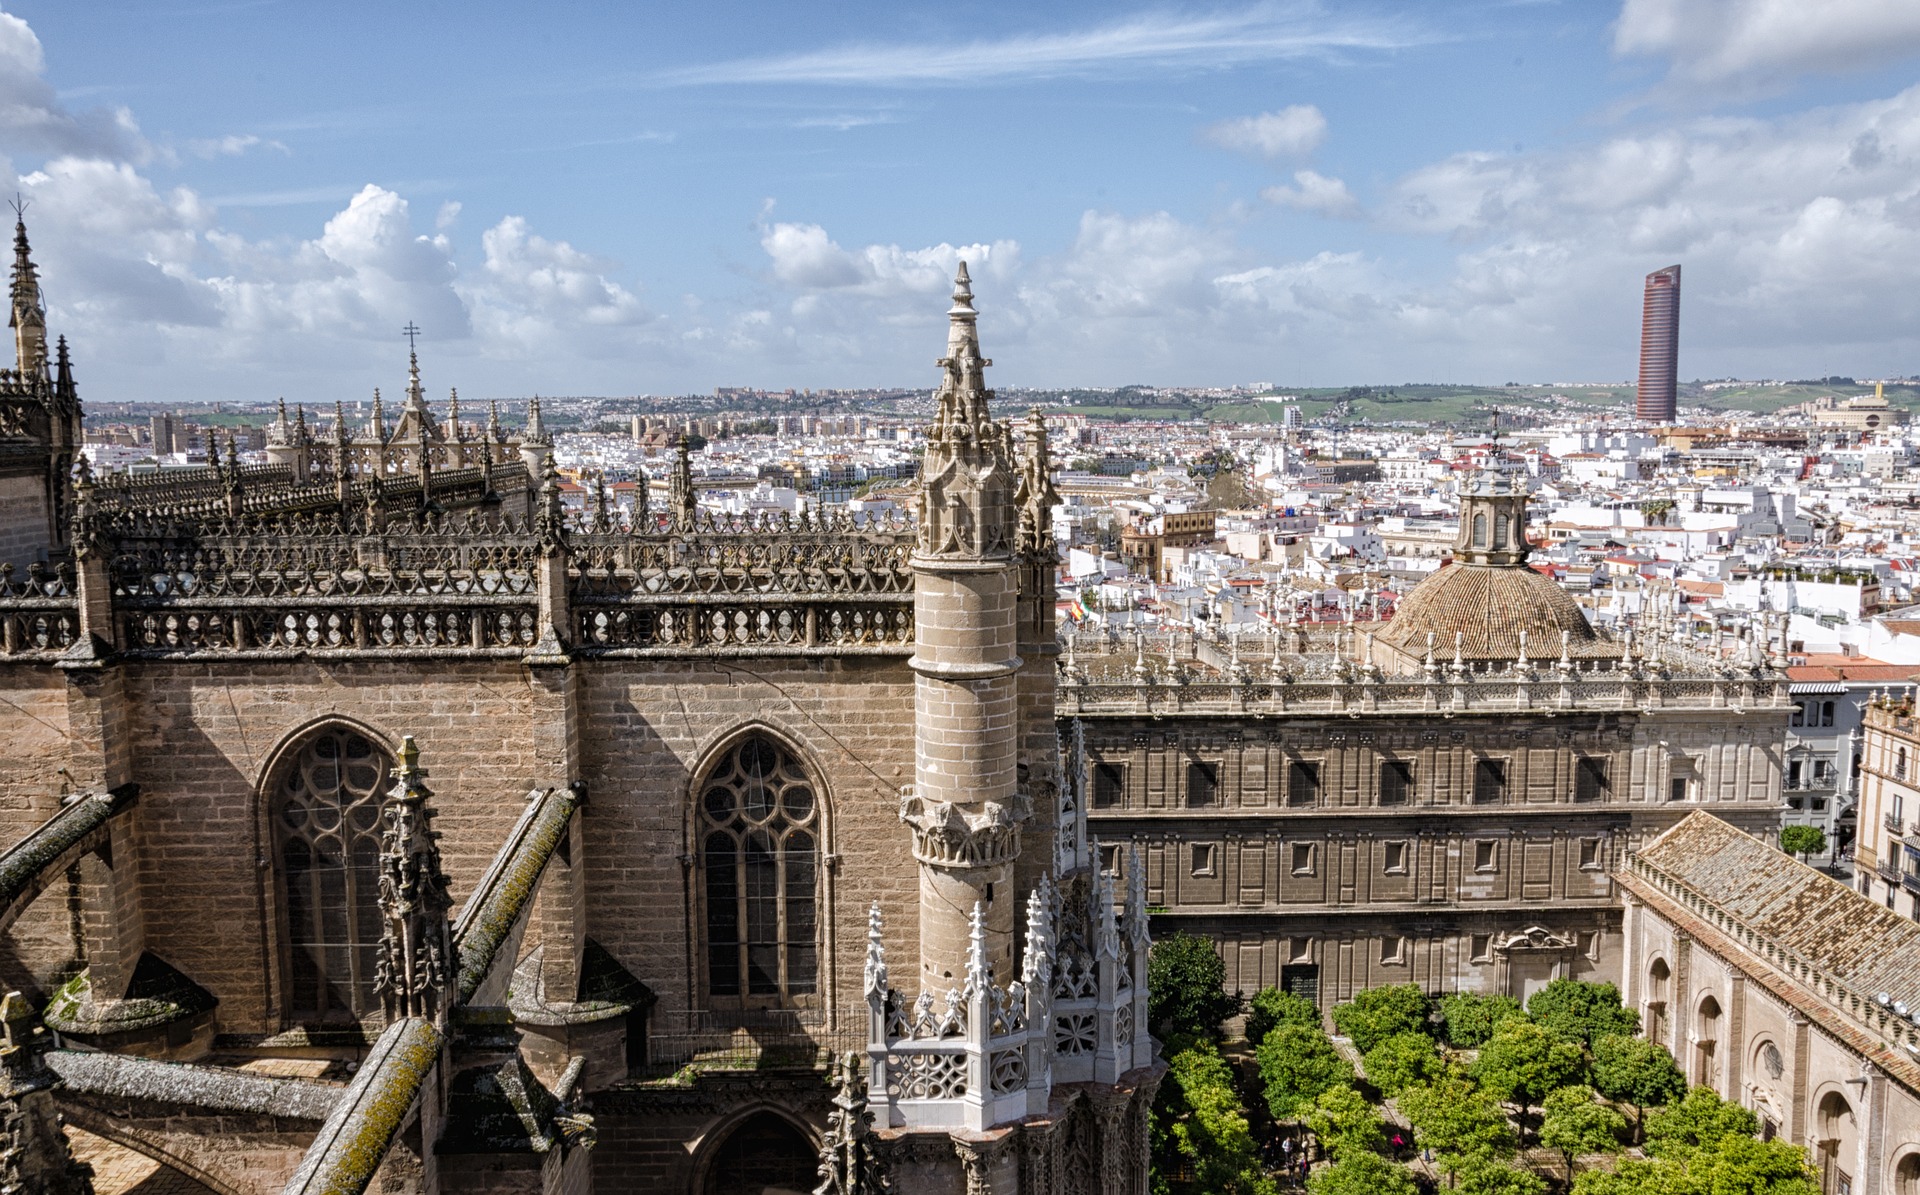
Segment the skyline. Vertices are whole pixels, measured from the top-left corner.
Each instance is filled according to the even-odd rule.
[[[930,386],[953,263],[972,263],[984,345],[1003,386],[1284,385],[1631,377],[1638,354],[1641,278],[1677,260],[1689,274],[1682,377],[1920,373],[1920,300],[1903,283],[1920,250],[1920,13],[1896,3],[1846,0],[1811,14],[1759,0],[1629,0],[1620,7],[1521,4],[1059,8],[1042,17],[984,6],[928,13],[861,5],[817,14],[737,5],[653,16],[561,6],[540,26],[501,6],[461,9],[462,21],[349,6],[319,14],[269,2],[180,7],[14,3],[0,20],[0,149],[26,210],[56,333],[67,334],[88,399],[351,400],[405,376],[401,325],[416,320],[431,395],[690,393],[722,386]]]

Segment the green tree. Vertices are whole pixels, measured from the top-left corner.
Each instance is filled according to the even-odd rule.
[[[1433,1039],[1423,1033],[1408,1032],[1396,1034],[1382,1041],[1364,1056],[1366,1078],[1389,1097],[1394,1096],[1410,1084],[1428,1081],[1442,1072],[1443,1062]]]
[[[1397,1105],[1416,1130],[1416,1143],[1435,1152],[1441,1170],[1452,1176],[1467,1159],[1512,1157],[1518,1145],[1512,1128],[1496,1097],[1459,1074],[1446,1074],[1430,1082],[1406,1087],[1397,1098]]]
[[[1580,1080],[1586,1068],[1585,1054],[1578,1042],[1569,1040],[1533,1023],[1510,1020],[1502,1023],[1480,1052],[1472,1068],[1472,1077],[1497,1098],[1520,1106],[1519,1124],[1524,1135],[1530,1109],[1550,1092]]]
[[[1181,1051],[1169,1058],[1168,1073],[1154,1107],[1154,1169],[1161,1174],[1182,1170],[1192,1173],[1197,1190],[1234,1195],[1274,1195],[1275,1183],[1265,1176],[1244,1108],[1240,1102],[1229,1066],[1212,1045],[1200,1044]]]
[[[1563,978],[1554,980],[1533,995],[1527,1004],[1527,1012],[1534,1022],[1563,1037],[1588,1045],[1598,1036],[1606,1034],[1633,1034],[1639,1029],[1638,1014],[1623,1007],[1618,989],[1613,983],[1597,983]]]
[[[1634,1136],[1639,1139],[1646,1108],[1666,1106],[1686,1093],[1686,1085],[1680,1069],[1668,1051],[1658,1044],[1642,1038],[1623,1035],[1602,1035],[1593,1041],[1592,1077],[1594,1086],[1608,1099],[1628,1104],[1634,1108]]]
[[[1489,1039],[1500,1022],[1509,1019],[1524,1018],[1525,1014],[1519,1001],[1509,996],[1483,996],[1470,993],[1452,993],[1440,998],[1439,1011],[1448,1044],[1460,1048],[1473,1048],[1481,1046]]]
[[[1476,1157],[1462,1162],[1454,1174],[1456,1187],[1460,1195],[1544,1195],[1547,1185],[1545,1180],[1528,1170],[1492,1158]]]
[[[1827,848],[1826,836],[1820,828],[1808,825],[1791,825],[1781,828],[1779,841],[1781,850],[1789,854],[1801,857],[1824,853]]]
[[[1377,1154],[1362,1152],[1336,1159],[1333,1164],[1311,1173],[1307,1186],[1308,1195],[1416,1195],[1417,1187],[1407,1169]]]
[[[1706,1147],[1685,1149],[1682,1155],[1642,1159],[1622,1158],[1613,1174],[1598,1168],[1580,1173],[1573,1182],[1572,1195],[1817,1195],[1820,1188],[1804,1149],[1781,1140],[1763,1142],[1751,1137],[1727,1136]]]
[[[1282,1025],[1271,1031],[1255,1050],[1266,1102],[1273,1117],[1278,1120],[1294,1119],[1321,1094],[1332,1087],[1350,1085],[1354,1077],[1352,1067],[1335,1048],[1327,1035],[1318,1029],[1295,1025]]]
[[[1646,1129],[1646,1151],[1654,1156],[1681,1157],[1691,1150],[1711,1146],[1728,1137],[1753,1137],[1758,1131],[1757,1114],[1739,1105],[1723,1100],[1708,1086],[1696,1086],[1687,1091],[1681,1100],[1655,1112],[1649,1117]]]
[[[1176,933],[1153,942],[1148,964],[1150,1030],[1164,1041],[1175,1034],[1186,1034],[1209,1040],[1218,1040],[1221,1022],[1239,1012],[1240,999],[1224,991],[1225,964],[1210,939],[1186,933]]]
[[[1594,1089],[1581,1085],[1561,1088],[1547,1095],[1543,1102],[1543,1120],[1540,1135],[1542,1145],[1561,1151],[1566,1160],[1568,1177],[1572,1176],[1576,1157],[1581,1155],[1608,1152],[1616,1149],[1627,1128],[1626,1118],[1610,1107],[1598,1102]]]
[[[1275,987],[1268,987],[1259,990],[1250,1001],[1246,1021],[1246,1038],[1257,1045],[1275,1027],[1282,1024],[1292,1024],[1318,1029],[1321,1023],[1319,1010],[1313,1001]]]
[[[1352,1040],[1356,1048],[1364,1054],[1389,1037],[1401,1032],[1426,1032],[1431,1011],[1431,1002],[1415,983],[1407,983],[1363,990],[1350,1002],[1337,1005],[1332,1011],[1332,1019],[1338,1031]]]
[[[1306,1125],[1330,1155],[1337,1159],[1365,1153],[1378,1153],[1384,1143],[1380,1114],[1359,1092],[1350,1086],[1338,1085],[1321,1092],[1307,1109],[1303,1118]]]

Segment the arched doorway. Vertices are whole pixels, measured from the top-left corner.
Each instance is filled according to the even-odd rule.
[[[1667,963],[1662,959],[1655,958],[1648,969],[1647,1000],[1645,1011],[1646,1035],[1649,1040],[1671,1048],[1668,1020],[1668,1003],[1671,974]]]
[[[771,1111],[755,1112],[733,1128],[717,1146],[707,1167],[703,1195],[806,1195],[817,1186],[819,1161],[817,1148],[799,1128]]]
[[[1850,1169],[1855,1155],[1855,1117],[1849,1101],[1837,1091],[1830,1091],[1821,1097],[1816,1107],[1815,1157],[1819,1171],[1823,1195],[1852,1195],[1853,1177]]]
[[[1715,996],[1707,995],[1698,1004],[1694,1037],[1695,1073],[1691,1081],[1696,1085],[1714,1086],[1717,1072],[1716,1060],[1719,1026],[1722,1010]]]

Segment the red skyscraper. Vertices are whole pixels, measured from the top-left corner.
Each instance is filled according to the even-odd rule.
[[[1677,367],[1681,268],[1678,264],[1650,273],[1645,279],[1642,340],[1636,412],[1639,419],[1669,423],[1676,417]]]

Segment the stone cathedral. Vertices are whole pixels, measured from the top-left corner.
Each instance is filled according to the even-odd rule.
[[[267,462],[94,479],[77,459],[81,406],[65,341],[51,348],[25,228],[17,228],[10,305],[18,359],[0,385],[0,991],[0,1189],[72,1195],[92,1189],[63,1124],[132,1148],[219,1195],[327,1192],[1146,1193],[1148,1111],[1161,1071],[1146,1029],[1146,867],[1103,869],[1089,830],[1088,748],[1056,723],[1049,459],[1043,424],[994,421],[965,265],[957,278],[917,518],[728,519],[697,510],[684,451],[664,510],[564,512],[539,411],[513,432],[432,410],[414,358],[397,420],[275,423]]]

